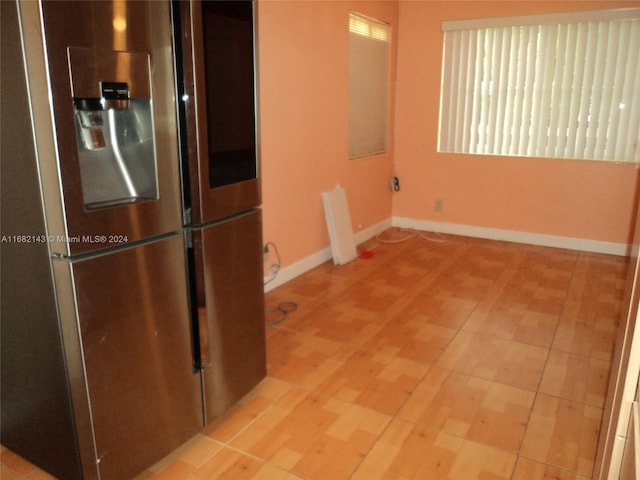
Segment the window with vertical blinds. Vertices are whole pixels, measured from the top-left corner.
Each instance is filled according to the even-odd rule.
[[[443,22],[444,42],[439,138],[438,151],[482,154],[636,162],[640,162],[640,9],[625,9],[571,14]]]
[[[390,25],[351,12],[349,20],[350,43],[349,62],[349,158],[352,159],[387,152],[388,110],[389,72],[389,51]]]

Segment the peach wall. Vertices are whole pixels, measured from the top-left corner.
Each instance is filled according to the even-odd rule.
[[[387,180],[391,171],[392,153],[353,161],[348,161],[348,56],[349,50],[348,13],[353,10],[389,23],[396,29],[398,2],[342,1],[284,1],[258,0],[258,25],[261,162],[263,197],[264,239],[277,245],[284,267],[329,247],[329,239],[325,222],[321,193],[341,184],[346,190],[355,234],[360,224],[364,229],[391,217],[391,198]]]
[[[640,2],[600,1],[547,2],[535,1],[400,1],[397,79],[395,163],[403,191],[393,195],[393,215],[407,218],[562,236],[619,243],[628,243],[637,174],[635,166],[598,162],[468,155],[440,154],[436,152],[437,142],[442,33],[439,28],[442,20],[640,6]],[[443,211],[435,212],[434,199],[442,199]]]

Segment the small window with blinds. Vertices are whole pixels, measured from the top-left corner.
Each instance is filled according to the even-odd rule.
[[[594,12],[443,22],[444,44],[439,137],[438,151],[442,152],[634,162],[640,162],[640,8]]]
[[[349,62],[349,158],[354,159],[383,153],[387,151],[389,77],[389,57],[390,25],[358,14],[351,13],[349,20],[350,43]]]

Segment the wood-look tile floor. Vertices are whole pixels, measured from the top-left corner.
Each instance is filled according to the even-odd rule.
[[[450,236],[443,242],[433,242],[417,237],[398,243],[380,243],[374,238],[361,248],[373,249],[374,257],[335,267],[330,261],[266,294],[267,309],[289,300],[297,303],[299,309],[267,330],[268,378],[218,422],[142,475],[140,479],[363,480],[381,479],[520,480],[586,480],[591,478],[615,340],[623,303],[627,258]],[[1,454],[3,480],[51,478],[3,447]],[[391,230],[382,234],[385,239],[400,239],[408,233]]]

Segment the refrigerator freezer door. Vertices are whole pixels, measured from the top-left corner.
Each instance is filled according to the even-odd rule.
[[[75,406],[86,405],[92,422],[85,418],[77,418],[81,449],[91,449],[87,428],[92,429],[95,443],[95,456],[102,480],[119,480],[135,476],[199,432],[202,427],[202,408],[199,376],[192,368],[192,347],[182,235],[175,235],[158,241],[100,256],[72,262],[56,260],[55,264],[63,327]],[[75,298],[76,319],[68,309],[68,296]],[[73,347],[74,328],[80,349]],[[71,283],[67,291],[60,291],[65,284]]]
[[[204,281],[204,305],[200,305],[200,322],[204,393],[207,420],[211,421],[227,409],[259,383],[266,374],[264,306],[262,254],[261,210],[255,210],[247,214],[194,231],[194,244],[201,243],[202,250],[196,255],[202,257],[202,277]]]

